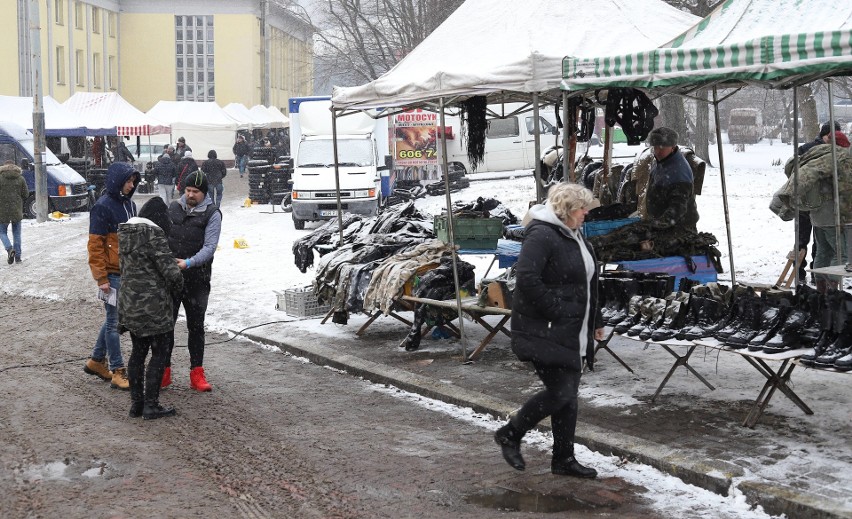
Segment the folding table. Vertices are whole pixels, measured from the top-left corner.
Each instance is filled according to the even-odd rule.
[[[651,399],[652,404],[655,401],[677,368],[682,366],[697,377],[703,384],[711,390],[715,390],[715,387],[711,384],[689,364],[689,360],[692,354],[698,345],[692,341],[680,340],[674,339],[663,341],[644,340],[626,335],[622,335],[622,337],[644,343],[648,346],[652,345],[656,345],[661,347],[673,356],[675,360],[671,367]],[[686,347],[687,351],[684,355],[680,355],[672,349],[674,347]]]
[[[811,415],[814,413],[788,385],[791,374],[796,365],[793,361],[802,355],[810,351],[809,349],[797,349],[775,354],[768,354],[761,351],[751,351],[747,348],[735,349],[725,346],[713,338],[696,340],[696,344],[726,352],[737,354],[742,357],[767,379],[742,425],[749,428],[754,427],[777,389],[780,391],[807,415]],[[780,361],[781,365],[778,370],[774,370],[766,361]]]
[[[511,338],[511,331],[505,327],[511,317],[511,309],[484,306],[478,306],[476,297],[466,298],[461,300],[461,310],[469,317],[484,328],[489,332],[486,336],[474,350],[468,358],[473,361],[485,348],[496,335],[501,332]],[[401,299],[408,302],[421,304],[458,311],[458,306],[455,299],[449,300],[439,300],[402,295]],[[501,316],[499,322],[493,326],[482,318],[487,315],[497,315]]]

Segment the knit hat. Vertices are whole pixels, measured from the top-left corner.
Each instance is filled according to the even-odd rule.
[[[168,213],[168,208],[163,199],[158,196],[155,196],[147,201],[142,207],[138,214],[139,216],[150,220],[164,231],[168,236],[171,226],[171,222]]]
[[[183,158],[193,158],[192,151],[190,150],[188,150],[184,152]]]
[[[660,127],[654,129],[649,133],[647,142],[651,146],[676,147],[678,140],[678,133],[667,127]]]
[[[198,189],[207,195],[208,191],[208,181],[206,175],[202,171],[198,170],[189,174],[188,178],[187,178],[185,183],[185,187],[193,187]]]
[[[830,123],[826,121],[821,127],[819,135],[820,138],[830,134],[831,133],[830,128]],[[835,131],[842,131],[840,124],[835,120],[834,125]]]

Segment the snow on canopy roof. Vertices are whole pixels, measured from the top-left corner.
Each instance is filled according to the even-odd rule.
[[[104,93],[94,92],[77,92],[64,102],[63,106],[78,116],[85,124],[88,135],[147,135],[166,134],[170,132],[170,128],[140,111],[115,92]]]
[[[42,102],[45,119],[45,136],[82,136],[87,135],[85,125],[79,117],[50,96],[44,96]],[[33,131],[33,97],[0,96],[0,119],[12,122],[28,130]]]
[[[228,115],[219,105],[214,102],[170,101],[160,101],[146,113],[150,116],[164,123],[172,125],[179,124],[182,130],[226,130],[237,131],[238,122]]]
[[[266,121],[267,127],[270,128],[282,128],[289,127],[289,119],[275,107],[266,107],[262,105],[255,105],[250,110],[251,114],[258,119]]]
[[[555,98],[562,76],[562,60],[565,55],[582,56],[605,55],[636,48],[648,49],[669,41],[695,23],[699,19],[659,0],[485,0],[466,0],[460,7],[392,69],[372,82],[356,87],[335,87],[332,98],[333,106],[340,108],[371,108],[413,105],[441,97],[483,95],[493,94],[492,100],[503,91],[517,92],[519,100],[529,99],[532,92],[550,93]]]
[[[246,129],[250,130],[267,128],[269,123],[268,119],[258,117],[254,114],[244,105],[240,103],[231,103],[222,108],[226,113],[238,122],[238,128],[242,130]]]
[[[563,89],[574,91],[611,87],[690,89],[701,84],[735,85],[740,84],[761,84],[782,88],[807,83],[825,76],[852,73],[852,2],[837,2],[833,0],[726,0],[709,15],[694,26],[659,48],[625,54],[591,58],[566,57],[563,63]]]

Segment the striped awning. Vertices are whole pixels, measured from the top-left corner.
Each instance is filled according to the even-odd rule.
[[[786,87],[809,82],[822,77],[852,73],[852,8],[824,0],[727,0],[710,15],[669,43],[656,49],[613,56],[578,59],[569,56],[563,59],[563,89],[573,91],[612,87],[658,88],[702,84],[764,83],[771,86]],[[791,28],[805,29],[798,33]],[[818,27],[825,30],[805,30]]]

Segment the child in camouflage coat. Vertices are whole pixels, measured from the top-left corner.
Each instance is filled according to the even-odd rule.
[[[166,205],[160,197],[154,197],[145,203],[137,216],[118,226],[119,251],[122,286],[118,294],[119,332],[130,331],[132,343],[132,350],[128,365],[128,374],[132,404],[129,415],[133,417],[143,416],[145,420],[174,415],[175,409],[159,405],[160,384],[169,350],[169,342],[174,327],[173,294],[180,293],[183,285],[183,277],[169,248],[166,238],[170,225]],[[145,360],[150,348],[152,356],[145,373]]]

